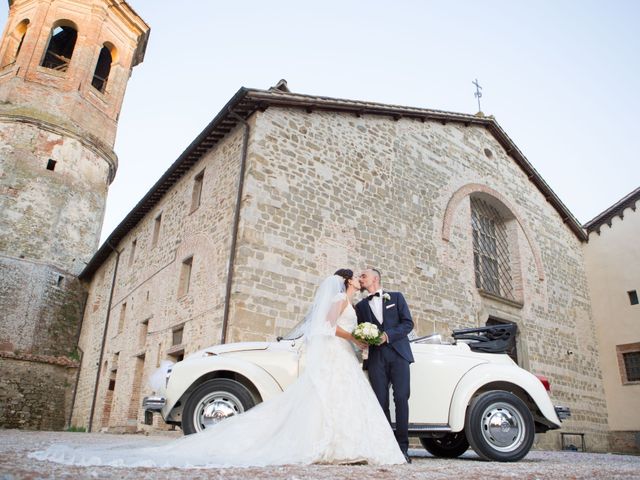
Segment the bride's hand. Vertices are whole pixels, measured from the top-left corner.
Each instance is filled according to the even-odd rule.
[[[358,346],[361,350],[367,349],[368,348],[368,344],[365,342],[353,338],[353,340],[354,344]]]

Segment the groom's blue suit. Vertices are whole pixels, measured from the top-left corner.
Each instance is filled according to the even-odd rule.
[[[393,385],[396,423],[395,435],[401,450],[406,454],[408,447],[408,401],[410,393],[410,372],[409,365],[414,361],[407,335],[412,331],[414,324],[408,306],[402,294],[398,292],[385,292],[383,294],[382,304],[383,322],[379,322],[369,306],[369,302],[366,298],[357,303],[355,308],[358,323],[369,322],[377,325],[380,330],[386,333],[389,341],[380,346],[373,346],[369,348],[368,368],[370,383],[389,421],[390,421],[389,400],[389,385]],[[384,298],[385,293],[391,296],[389,300]]]

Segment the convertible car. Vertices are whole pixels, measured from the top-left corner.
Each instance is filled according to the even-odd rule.
[[[549,396],[550,387],[547,378],[534,375],[519,367],[506,353],[515,345],[516,324],[455,330],[452,342],[444,342],[440,335],[414,338],[411,342],[415,362],[411,366],[410,435],[418,438],[426,450],[438,457],[458,457],[470,447],[483,459],[497,461],[518,461],[528,453],[534,440],[534,434],[560,428],[561,420],[570,416],[569,408],[553,405]],[[159,412],[166,423],[180,426],[185,434],[198,432],[230,416],[237,415],[280,393],[295,380],[304,368],[304,339],[295,328],[291,334],[279,338],[274,342],[250,342],[218,345],[198,351],[167,369],[165,388],[143,399],[146,423],[151,423],[154,412]]]

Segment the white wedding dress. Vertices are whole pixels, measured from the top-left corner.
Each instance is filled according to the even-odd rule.
[[[401,464],[405,462],[390,426],[358,362],[351,343],[335,335],[317,334],[310,337],[307,343],[307,367],[296,382],[278,396],[256,406],[243,414],[227,419],[200,433],[187,436],[160,446],[137,448],[94,449],[64,445],[54,445],[43,451],[32,454],[33,458],[77,465],[93,465],[163,467],[239,467],[318,463],[337,464],[363,462],[371,464]],[[350,333],[357,325],[355,309],[348,302],[346,307],[337,319],[337,325]],[[342,293],[333,299],[344,300],[346,294]]]

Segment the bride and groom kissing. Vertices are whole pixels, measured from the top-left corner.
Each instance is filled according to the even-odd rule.
[[[254,467],[293,464],[346,464],[361,463],[383,465],[411,463],[408,453],[408,402],[410,390],[410,364],[413,358],[407,336],[414,326],[406,301],[401,293],[382,290],[380,270],[369,268],[357,276],[350,269],[340,269],[320,283],[310,308],[301,325],[306,353],[305,368],[296,381],[281,393],[243,413],[219,422],[201,432],[150,447],[102,449],[56,445],[32,454],[33,458],[68,464],[159,467]],[[355,353],[354,345],[364,349],[367,345],[353,334],[357,326],[364,323],[376,325],[381,333],[375,345],[369,346],[366,376]],[[395,409],[395,432],[391,428],[389,390],[392,386]],[[352,299],[359,290],[369,294],[353,307]]]

